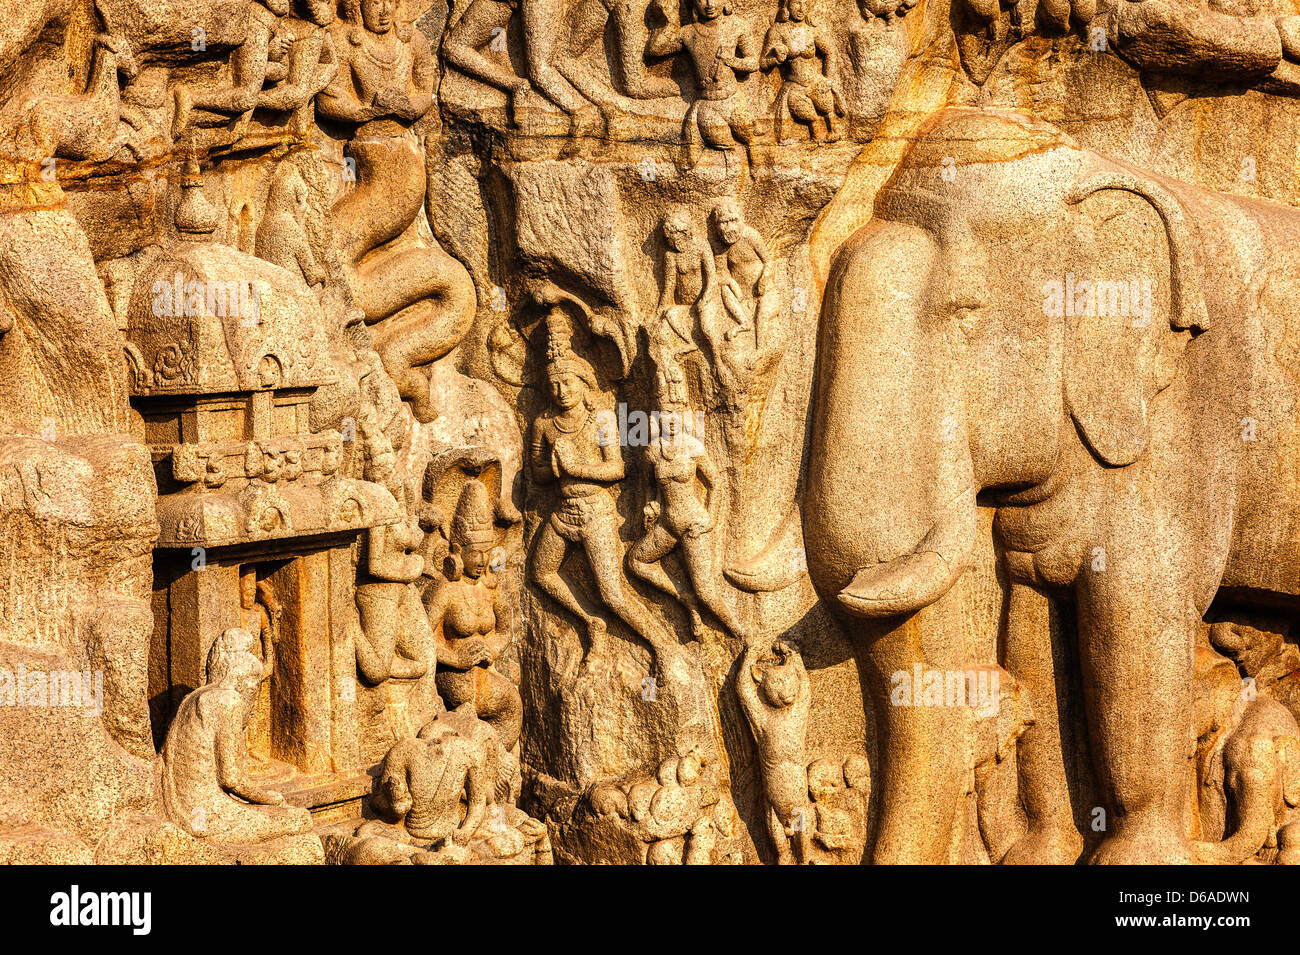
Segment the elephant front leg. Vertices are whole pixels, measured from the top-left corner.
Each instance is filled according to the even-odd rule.
[[[892,630],[875,638],[867,648],[865,674],[873,702],[879,759],[880,809],[872,856],[873,864],[948,864],[957,828],[961,824],[970,767],[971,725],[967,709],[959,706],[929,705],[913,684],[918,663],[923,675],[934,671],[959,670],[965,666],[960,586],[933,605],[920,610]]]
[[[1050,599],[1032,587],[1013,583],[1010,589],[1006,625],[1006,668],[1027,690],[1035,721],[1017,742],[1017,766],[1021,802],[1027,817],[1028,831],[1015,842],[1002,860],[1003,864],[1075,864],[1083,850],[1082,838],[1074,823],[1063,752],[1060,713],[1062,702],[1057,683],[1067,671],[1057,659],[1052,632]]]
[[[1199,616],[1174,581],[1135,580],[1116,568],[1108,571],[1086,570],[1078,586],[1079,630],[1084,690],[1092,748],[1107,813],[1106,836],[1089,861],[1095,864],[1191,863],[1192,849],[1183,818],[1191,746],[1191,694],[1194,645]],[[1146,556],[1138,558],[1163,567],[1178,566]]]

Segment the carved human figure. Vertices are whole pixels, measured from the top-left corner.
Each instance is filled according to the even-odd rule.
[[[355,600],[360,619],[360,631],[354,636],[358,673],[368,684],[377,685],[389,679],[417,679],[427,672],[428,623],[413,583],[422,576],[424,560],[420,550],[423,534],[415,516],[407,515],[396,523],[376,526],[366,531],[355,591]],[[368,446],[369,462],[366,473],[368,479],[387,484],[400,502],[404,501],[403,489],[392,473],[394,454],[383,433],[363,427],[364,438]]]
[[[219,636],[208,653],[205,684],[183,699],[171,724],[162,753],[162,796],[168,818],[191,835],[226,843],[254,843],[309,830],[312,824],[308,810],[285,805],[281,793],[259,789],[249,781],[246,771],[246,731],[264,671],[253,651],[256,639],[246,630],[231,627]]]
[[[308,187],[293,163],[283,162],[273,177],[268,197],[266,213],[258,227],[255,242],[255,255],[302,277],[306,285],[311,288],[323,287],[327,276],[326,270],[318,261],[311,247],[310,239],[304,224],[310,212]]]
[[[282,609],[268,580],[258,580],[255,568],[249,567],[240,573],[240,627],[256,636],[253,650],[263,668],[261,683],[249,721],[248,736],[250,757],[259,762],[269,758],[272,726],[271,711],[271,678],[275,671],[276,652]]]
[[[843,136],[839,119],[844,113],[844,105],[839,87],[838,54],[834,38],[829,31],[819,28],[811,18],[811,0],[781,0],[776,20],[766,35],[760,62],[763,69],[782,68],[783,81],[776,103],[777,137],[782,143],[793,142],[792,121],[807,124],[812,142],[837,141]]]
[[[242,123],[256,107],[268,73],[268,65],[273,59],[282,60],[288,48],[288,42],[278,31],[282,19],[291,11],[291,0],[249,0],[246,38],[230,55],[224,82],[209,86],[182,82],[172,88],[174,107],[171,132],[173,140],[179,142],[184,134],[198,122],[193,114],[196,110],[216,115],[218,122],[224,122],[235,116]]]
[[[353,296],[374,336],[374,347],[401,394],[422,422],[436,417],[426,366],[447,354],[460,341],[472,322],[477,298],[467,270],[417,228],[424,211],[427,187],[424,149],[409,127],[432,109],[435,62],[426,37],[409,23],[398,22],[396,0],[345,0],[346,16],[331,27],[339,67],[333,80],[317,98],[317,116],[355,130],[345,150],[355,185],[334,204],[329,217]],[[405,235],[410,241],[391,245]]]
[[[571,133],[579,134],[599,125],[599,113],[563,76],[556,65],[556,35],[562,15],[561,4],[550,0],[471,0],[463,15],[454,23],[443,41],[442,52],[446,61],[467,74],[509,94],[512,118],[519,122],[531,96],[540,95],[571,117]],[[522,11],[527,77],[522,77],[480,52],[493,43],[503,50],[508,25],[516,10]]]
[[[532,474],[537,484],[557,484],[558,502],[535,536],[531,578],[548,594],[587,625],[591,651],[601,645],[607,627],[602,619],[586,612],[558,572],[571,546],[579,545],[586,555],[601,601],[649,644],[660,667],[678,650],[677,645],[624,588],[618,514],[608,488],[625,478],[624,461],[617,441],[609,440],[595,420],[596,375],[589,364],[571,351],[566,341],[552,340],[546,373],[556,411],[534,420],[529,443]]]
[[[724,308],[737,325],[724,333],[727,342],[752,327],[755,333],[755,353],[759,354],[779,345],[781,337],[778,321],[780,302],[775,276],[775,264],[764,240],[757,230],[745,222],[737,201],[730,197],[721,199],[714,205],[711,220],[720,248],[715,257],[715,267]]]
[[[699,608],[702,603],[734,635],[744,638],[745,630],[723,596],[726,587],[714,559],[716,515],[720,497],[717,487],[719,476],[700,438],[687,430],[685,405],[661,400],[662,411],[657,415],[658,428],[645,450],[655,490],[644,510],[645,532],[628,553],[628,566],[631,572],[678,599],[687,608],[695,637],[702,637],[705,631]],[[674,549],[679,550],[688,580],[674,580],[661,563]],[[702,483],[707,494],[703,502],[698,496],[697,483]]]
[[[336,0],[297,0],[296,16],[290,20],[285,31],[272,45],[278,59],[268,63],[263,88],[257,98],[257,108],[290,114],[290,128],[297,136],[308,132],[312,116],[311,106],[316,96],[330,84],[339,69],[333,38],[328,29],[336,20]]]
[[[697,86],[697,98],[688,110],[684,132],[688,148],[688,159],[692,165],[697,161],[700,143],[722,151],[734,150],[737,140],[749,147],[755,135],[755,122],[740,92],[739,75],[753,73],[759,69],[758,43],[743,18],[733,14],[727,0],[694,0],[695,22],[680,24],[677,0],[656,0],[655,7],[666,22],[650,31],[647,56],[662,57],[685,51],[690,58]]]
[[[712,306],[716,285],[715,265],[707,247],[696,235],[689,211],[683,207],[675,207],[665,214],[661,223],[665,249],[662,265],[663,276],[656,321],[651,330],[651,341],[664,356],[676,359],[698,348],[693,330],[698,319],[703,326]]]
[[[770,644],[760,641],[750,642],[742,656],[736,679],[737,694],[754,736],[767,807],[766,823],[780,865],[801,862],[800,833],[812,820],[809,816],[807,762],[805,752],[811,694],[811,685],[798,650],[786,641],[778,640]]]
[[[478,717],[471,702],[437,715],[421,729],[418,738],[403,740],[390,749],[382,765],[377,788],[377,808],[384,814],[401,818],[408,833],[417,840],[463,847],[474,843],[476,850],[499,859],[512,858],[529,849],[535,864],[550,864],[551,850],[546,826],[515,807],[519,792],[519,762],[504,749],[494,729]]]
[[[655,320],[649,328],[650,357],[659,375],[671,385],[674,398],[685,400],[685,381],[680,362],[683,357],[699,348],[696,337],[696,325],[709,343],[714,373],[724,394],[731,397],[738,392],[735,374],[725,358],[726,333],[718,306],[719,299],[716,263],[708,244],[697,236],[689,211],[682,206],[666,212],[661,224],[665,245],[662,286]]]
[[[519,690],[492,666],[511,643],[514,609],[511,600],[490,567],[498,538],[491,496],[482,482],[470,479],[462,492],[451,524],[450,549],[443,578],[425,591],[424,605],[436,639],[438,666],[436,678],[439,694],[450,709],[472,702],[480,719],[492,726],[507,751],[517,743],[523,715]]]
[[[432,841],[450,838],[454,844],[466,845],[474,836],[486,815],[493,782],[489,777],[478,744],[454,734],[446,734],[433,739],[411,738],[400,741],[389,750],[382,764],[379,780],[381,803],[393,815],[403,819],[407,831],[417,839]],[[467,805],[463,821],[460,814],[462,797]]]

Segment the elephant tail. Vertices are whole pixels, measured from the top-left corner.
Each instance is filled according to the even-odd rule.
[[[774,592],[784,589],[799,580],[808,570],[804,546],[801,514],[797,505],[792,508],[757,554],[735,565],[724,569],[724,574],[733,585],[746,592]]]

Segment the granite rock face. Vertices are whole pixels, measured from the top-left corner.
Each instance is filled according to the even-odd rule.
[[[0,862],[425,864],[1300,863],[1300,309],[1300,105],[1300,15],[1289,6],[1159,0],[451,0],[45,0],[9,10],[0,24],[0,498]]]

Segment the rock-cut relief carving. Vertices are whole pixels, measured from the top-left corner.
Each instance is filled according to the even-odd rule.
[[[522,720],[522,702],[517,687],[493,666],[511,643],[518,611],[496,571],[506,563],[496,522],[496,508],[484,483],[473,478],[465,484],[451,520],[449,540],[450,552],[444,563],[443,579],[435,581],[425,592],[424,604],[437,644],[437,688],[443,701],[451,710],[471,702],[479,718],[493,727],[504,749],[515,748]]]
[[[533,539],[531,579],[547,594],[585,624],[589,640],[588,655],[602,645],[608,627],[599,615],[588,612],[558,570],[572,547],[582,548],[595,581],[599,600],[651,647],[656,667],[662,669],[678,656],[679,647],[674,637],[660,626],[627,587],[623,578],[623,549],[618,532],[620,520],[611,490],[625,479],[625,465],[619,442],[597,418],[598,383],[592,365],[572,351],[571,341],[561,333],[548,341],[546,373],[554,410],[537,418],[532,424],[529,451],[532,479],[535,484],[555,486],[556,500]]]
[[[263,667],[254,653],[255,639],[248,631],[234,628],[225,631],[213,644],[207,659],[207,682],[183,700],[173,720],[162,753],[162,795],[168,818],[194,837],[225,843],[254,843],[308,831],[312,825],[309,811],[286,805],[281,793],[259,788],[250,781],[247,771],[246,731],[262,683]]]
[[[812,822],[810,811],[806,748],[811,691],[809,678],[798,649],[783,640],[768,642],[756,640],[748,645],[739,662],[736,674],[736,692],[754,737],[766,806],[765,819],[768,833],[779,864],[796,864],[804,862],[803,834]]]
[[[684,130],[687,166],[696,165],[705,146],[729,156],[736,151],[738,144],[748,150],[752,162],[761,130],[740,87],[740,78],[759,71],[761,45],[744,18],[734,13],[727,0],[693,0],[694,20],[682,25],[677,0],[656,0],[652,7],[663,22],[650,30],[647,57],[660,58],[685,53],[691,64],[696,84],[696,95],[687,112]]]
[[[644,533],[628,552],[628,570],[683,603],[690,617],[692,632],[699,638],[705,631],[700,609],[709,610],[732,634],[743,639],[745,632],[736,612],[727,604],[727,586],[715,562],[717,514],[720,501],[719,475],[699,435],[694,434],[696,417],[682,402],[673,399],[661,389],[658,412],[651,419],[652,433],[645,452],[653,489],[643,513]],[[665,567],[663,561],[676,550],[686,575],[672,575]]]
[[[812,0],[780,0],[776,21],[766,35],[760,63],[765,70],[780,67],[783,79],[776,103],[776,132],[779,143],[786,144],[794,141],[792,127],[794,123],[806,125],[812,142],[835,142],[843,136],[841,118],[845,111],[838,73],[839,55],[834,38],[829,31],[814,22],[811,15]]]
[[[477,298],[467,270],[433,240],[425,216],[427,181],[424,146],[411,127],[432,109],[435,63],[428,39],[412,25],[397,19],[393,0],[346,0],[346,15],[331,27],[338,64],[336,76],[317,99],[317,115],[349,131],[344,160],[354,184],[332,205],[329,221],[357,307],[363,311],[385,369],[420,421],[432,420],[438,411],[437,396],[431,393],[428,366],[447,354],[463,337],[473,318]]]

